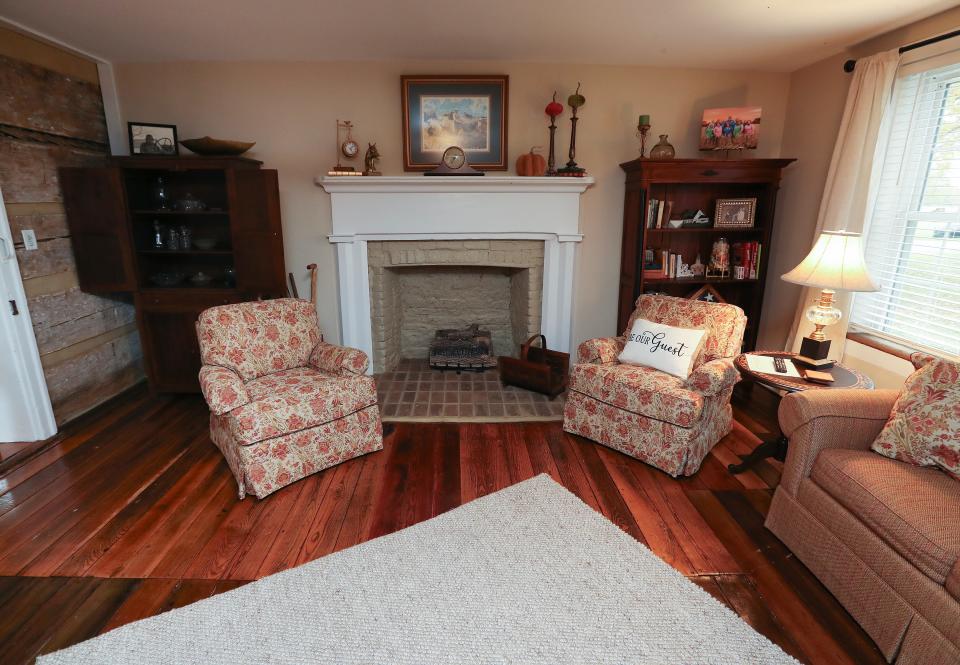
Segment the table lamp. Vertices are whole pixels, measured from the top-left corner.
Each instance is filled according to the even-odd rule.
[[[860,292],[877,291],[878,287],[869,274],[865,265],[860,234],[846,231],[823,231],[804,260],[796,268],[781,276],[784,281],[810,287],[822,288],[819,300],[806,310],[806,318],[815,325],[815,330],[803,339],[797,361],[816,367],[830,367],[834,362],[827,358],[831,344],[822,331],[825,327],[838,322],[843,314],[834,306],[833,300],[836,290]]]

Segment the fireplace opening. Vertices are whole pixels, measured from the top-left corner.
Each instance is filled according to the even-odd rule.
[[[440,363],[430,363],[431,347],[446,346],[448,363],[457,364],[456,358],[467,355],[471,347],[478,360],[470,362],[486,367],[495,367],[497,355],[516,356],[521,343],[540,330],[543,259],[543,241],[397,241],[368,243],[374,371],[380,373],[392,371],[403,361],[413,360],[436,368]],[[438,345],[438,331],[466,339],[447,340]],[[461,335],[450,331],[477,330]]]

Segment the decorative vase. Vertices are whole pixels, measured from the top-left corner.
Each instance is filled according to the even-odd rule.
[[[651,148],[650,155],[650,159],[672,159],[675,155],[675,148],[667,141],[668,135],[664,134],[665,135],[659,135],[659,142]]]

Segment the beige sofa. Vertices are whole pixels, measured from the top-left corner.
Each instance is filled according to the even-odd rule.
[[[832,592],[871,637],[889,661],[904,665],[957,665],[960,661],[960,483],[941,471],[900,462],[872,452],[869,447],[882,428],[898,395],[897,391],[833,390],[794,393],[784,398],[779,411],[780,426],[790,442],[781,483],[776,491],[766,524]]]

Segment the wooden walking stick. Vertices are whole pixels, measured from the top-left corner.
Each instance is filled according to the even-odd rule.
[[[312,263],[307,266],[307,268],[310,272],[310,299],[313,304],[316,305],[317,273],[317,263]]]

